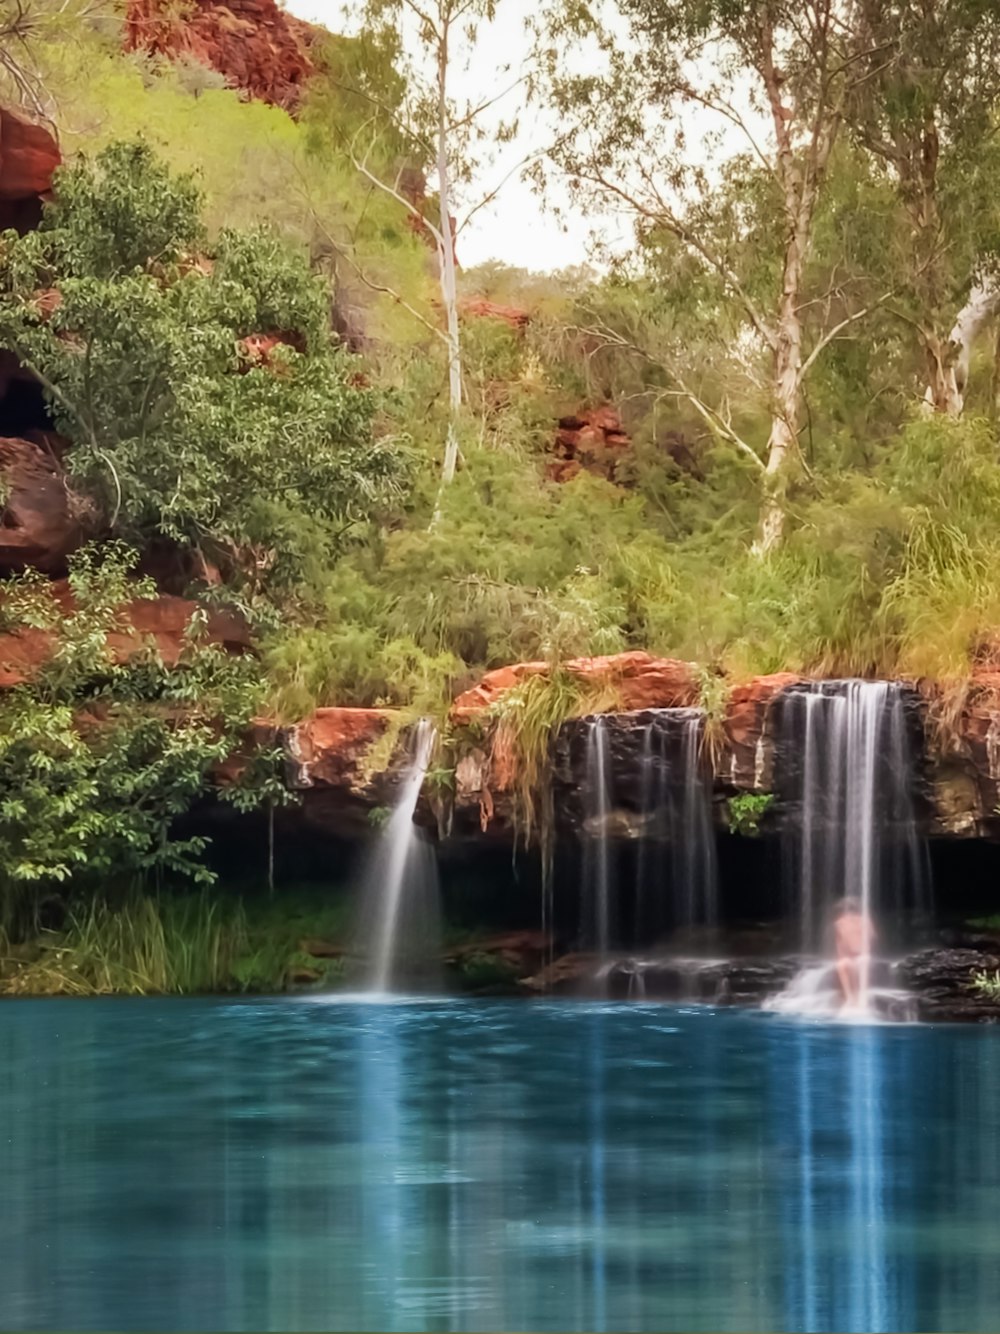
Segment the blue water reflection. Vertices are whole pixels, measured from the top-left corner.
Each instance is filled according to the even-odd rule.
[[[0,1032],[0,1165],[5,1197],[0,1219],[0,1327],[5,1329],[268,1330],[995,1330],[1000,1328],[1000,1033],[992,1030],[807,1026],[767,1016],[643,1006],[435,1002],[377,1005],[176,1001],[4,1002]]]

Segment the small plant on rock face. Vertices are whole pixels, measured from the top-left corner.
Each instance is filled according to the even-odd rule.
[[[986,970],[980,970],[972,973],[971,984],[972,989],[989,1000],[1000,1003],[1000,970],[990,973]]]
[[[759,833],[759,823],[766,812],[771,808],[774,799],[772,793],[741,793],[729,798],[728,805],[730,833],[748,837],[756,837]]]

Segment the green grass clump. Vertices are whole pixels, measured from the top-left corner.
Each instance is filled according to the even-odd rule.
[[[753,837],[758,835],[760,821],[773,804],[774,798],[772,793],[756,793],[746,792],[730,797],[728,801],[729,825],[731,832],[738,835]]]
[[[612,681],[585,680],[555,666],[549,672],[532,676],[506,691],[492,707],[487,724],[491,730],[490,770],[498,787],[512,792],[519,835],[526,845],[537,835],[545,848],[551,829],[551,747],[558,730],[567,719],[615,709],[621,700]]]
[[[178,898],[135,896],[114,907],[102,898],[81,902],[71,908],[64,931],[42,935],[36,959],[8,967],[0,985],[9,994],[61,995],[154,994],[181,994],[235,990],[234,965],[247,949],[246,917],[239,904],[227,908],[203,894]]]
[[[148,995],[282,992],[301,978],[326,986],[337,986],[349,972],[345,956],[313,957],[301,944],[319,940],[334,951],[346,947],[352,923],[346,897],[291,892],[274,899],[257,892],[243,896],[206,892],[195,895],[131,894],[119,903],[93,897],[72,902],[62,931],[45,931],[18,946],[0,936],[0,993],[23,995]]]

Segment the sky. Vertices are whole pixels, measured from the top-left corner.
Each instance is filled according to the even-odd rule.
[[[490,259],[536,271],[551,271],[588,261],[588,242],[596,222],[577,214],[560,221],[517,172],[503,186],[495,203],[480,210],[461,234],[457,248],[459,260],[466,269]],[[454,68],[453,85],[457,100],[482,101],[494,89],[498,92],[516,78],[530,47],[524,24],[538,9],[537,0],[504,0],[498,19],[489,29],[488,37],[478,43],[473,62],[468,69]],[[475,198],[487,194],[520,160],[543,149],[553,136],[553,126],[531,107],[521,117],[518,135],[485,174]],[[338,32],[351,31],[341,0],[286,0],[288,10],[298,17]],[[597,224],[604,240],[623,245],[629,230],[624,218],[604,217]],[[508,117],[518,109],[519,89],[498,105],[498,110]],[[501,72],[509,64],[511,72]]]

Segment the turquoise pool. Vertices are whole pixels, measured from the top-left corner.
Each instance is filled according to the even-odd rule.
[[[0,1327],[11,1330],[1000,1330],[1000,1032],[990,1029],[828,1026],[744,1013],[648,1006],[496,1001],[385,1003],[20,1000],[0,1007]]]

